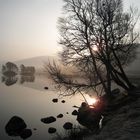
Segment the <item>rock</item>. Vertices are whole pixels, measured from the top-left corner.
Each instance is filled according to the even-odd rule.
[[[72,113],[72,115],[76,116],[77,114],[78,116],[78,111],[76,110],[75,109]]]
[[[63,114],[60,114],[56,117],[58,118],[62,118],[63,116]]]
[[[32,133],[31,129],[25,129],[21,131],[20,136],[22,139],[25,139],[31,136],[32,134]]]
[[[36,129],[38,128],[33,128],[34,131],[38,130]]]
[[[88,107],[88,104],[86,102],[82,102],[81,107],[84,108]]]
[[[51,127],[48,129],[48,133],[50,133],[51,134],[56,132],[56,128]]]
[[[94,130],[92,129],[96,130],[99,129],[99,124],[101,117],[101,116],[100,112],[96,111],[95,110],[94,108],[90,108],[86,103],[82,103],[81,106],[78,111],[77,120],[79,123],[87,127],[88,128]]]
[[[57,103],[58,101],[58,99],[53,99],[52,102]]]
[[[63,103],[65,103],[65,100],[60,101]]]
[[[47,90],[49,89],[46,85],[46,87],[43,88]]]
[[[52,123],[56,121],[56,118],[52,116],[49,117],[45,118],[42,118],[41,120],[42,122],[47,124]]]
[[[75,105],[72,107],[76,108],[80,108],[78,106]]]
[[[25,129],[27,126],[22,118],[18,117],[19,116],[16,116],[12,117],[6,125],[5,127],[6,133],[10,136],[19,136],[19,135],[23,129]]]
[[[73,125],[72,123],[68,122],[66,122],[63,126],[64,129],[68,130],[72,129]]]

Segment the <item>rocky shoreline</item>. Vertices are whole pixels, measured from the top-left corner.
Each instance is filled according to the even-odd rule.
[[[140,96],[134,97],[133,96],[131,97],[127,96],[129,97],[122,98],[122,97],[119,99],[118,97],[117,101],[112,102],[113,107],[111,108],[110,108],[104,112],[104,118],[102,122],[102,127],[99,133],[88,137],[86,140],[140,140],[140,98],[139,98]],[[137,95],[140,95],[140,89],[138,93],[137,91]],[[120,104],[119,102],[120,99],[123,101]],[[117,107],[117,103],[119,104],[121,105]]]

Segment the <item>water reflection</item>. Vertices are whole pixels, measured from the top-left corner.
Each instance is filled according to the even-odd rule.
[[[33,75],[21,75],[20,79],[20,83],[23,84],[25,82],[34,82],[35,80],[35,76]]]
[[[13,139],[17,140],[21,139],[19,135],[16,139],[16,137],[11,137],[8,132],[10,131],[5,131],[5,127],[6,125],[9,121],[12,116],[20,116],[25,122],[28,126],[27,128],[31,129],[33,134],[29,139],[32,140],[52,140],[54,136],[58,133],[61,135],[62,133],[62,137],[66,137],[65,134],[65,130],[62,126],[67,122],[71,122],[74,126],[79,124],[76,120],[76,116],[72,116],[73,109],[74,111],[73,105],[80,106],[82,100],[83,101],[84,101],[82,96],[76,95],[75,96],[70,98],[68,97],[58,97],[58,91],[54,90],[54,86],[51,81],[52,80],[47,79],[44,75],[36,75],[35,79],[30,77],[32,77],[33,76],[21,75],[17,75],[18,80],[16,85],[6,88],[7,87],[0,83],[0,90],[1,88],[0,97],[1,95],[0,102],[0,106],[1,106],[0,110],[1,118],[0,125],[2,129],[1,132],[0,137],[2,140]],[[50,117],[48,116],[53,116],[57,119],[54,123],[50,124],[45,124],[40,121],[41,118]],[[24,84],[22,84],[23,86],[19,85],[21,79],[24,79]],[[3,75],[1,81],[5,81],[7,76]],[[49,86],[49,90],[46,91],[44,88],[47,84],[48,88]],[[58,98],[58,102],[54,103],[52,100]],[[31,81],[35,81],[31,83],[30,84]],[[28,130],[24,131],[24,135],[26,131]],[[70,131],[72,130],[66,130],[68,131],[66,132]],[[35,80],[30,80],[33,79]],[[70,113],[65,113],[68,112]]]
[[[22,84],[26,82],[30,83],[28,82],[34,82],[35,80],[35,76],[33,75],[21,75],[20,77],[16,75],[10,74],[6,75],[2,75],[1,80],[1,82],[5,84],[7,86],[11,86],[17,83],[19,79],[19,83]]]
[[[1,79],[3,80],[0,80],[4,83],[5,83],[6,86],[10,86],[15,84],[18,80],[18,79],[16,75],[12,76],[14,75],[4,75],[4,77],[3,75]]]

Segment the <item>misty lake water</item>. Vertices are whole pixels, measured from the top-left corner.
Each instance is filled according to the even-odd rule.
[[[71,114],[74,109],[75,111],[74,105],[79,106],[84,100],[81,94],[69,97],[65,97],[59,96],[60,92],[55,89],[55,85],[46,76],[40,75],[33,77],[24,77],[18,76],[14,78],[11,80],[7,79],[1,75],[0,90],[0,139],[3,140],[10,140],[12,139],[17,140],[21,140],[21,138],[19,137],[11,137],[7,135],[5,131],[5,127],[10,118],[16,115],[17,116],[21,117],[25,122],[27,124],[27,128],[31,129],[32,131],[32,136],[27,139],[32,140],[50,140],[56,136],[56,134],[50,134],[48,133],[48,129],[49,127],[53,127],[57,129],[57,133],[61,135],[62,135],[66,134],[66,130],[64,130],[63,126],[65,122],[69,122],[73,123],[73,125],[79,126],[78,122],[76,121],[76,117]],[[41,122],[41,118],[52,116],[56,117],[60,113],[64,115],[63,118],[59,118],[53,123],[49,124],[45,124]],[[58,103],[53,103],[51,99],[58,98]],[[50,88],[47,90],[43,89],[46,85]],[[67,101],[64,103],[60,102],[63,100]],[[86,98],[89,98],[88,94]],[[33,130],[36,128],[38,130]]]

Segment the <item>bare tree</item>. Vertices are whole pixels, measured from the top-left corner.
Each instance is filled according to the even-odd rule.
[[[72,93],[83,90],[92,89],[96,91],[100,88],[102,92],[103,90],[107,95],[111,96],[112,81],[113,81],[120,86],[126,90],[130,90],[134,87],[127,77],[123,68],[126,65],[134,59],[136,55],[136,49],[138,45],[136,41],[138,34],[134,32],[134,28],[137,22],[138,17],[135,12],[131,9],[130,13],[123,12],[123,7],[122,0],[64,0],[65,3],[64,8],[64,17],[59,19],[59,29],[61,37],[60,39],[60,43],[63,47],[63,50],[61,54],[62,60],[66,65],[74,65],[85,78],[86,82],[82,83],[75,80],[70,79],[61,73],[61,71],[56,64],[50,65],[48,70],[55,82],[60,85],[66,87],[66,90]]]

